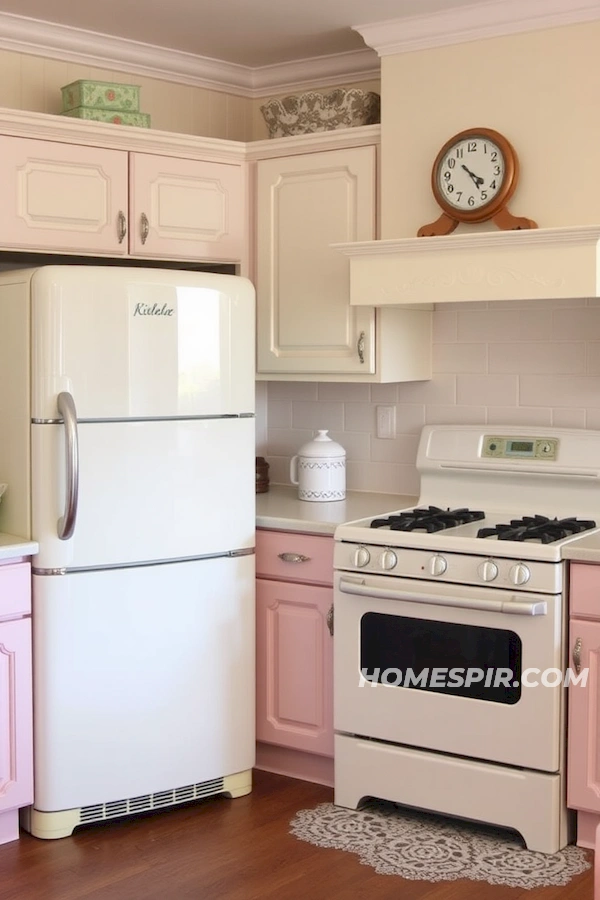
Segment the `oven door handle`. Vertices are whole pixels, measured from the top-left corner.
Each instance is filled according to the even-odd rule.
[[[542,600],[527,601],[518,599],[505,600],[463,599],[459,597],[428,594],[420,594],[410,591],[404,591],[396,589],[368,586],[365,581],[352,581],[342,578],[339,582],[339,589],[344,593],[377,599],[387,599],[420,603],[428,605],[451,607],[490,612],[531,616],[547,615],[547,602]]]

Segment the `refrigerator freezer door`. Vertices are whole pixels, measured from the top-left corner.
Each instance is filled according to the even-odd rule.
[[[66,450],[64,426],[57,424],[32,425],[32,536],[41,545],[33,565],[39,569],[98,567],[187,558],[255,546],[255,459],[254,418],[228,418],[126,422],[79,423],[77,430],[79,439],[79,490],[74,532],[69,540],[58,540],[57,522],[65,513],[66,489]]]
[[[32,316],[32,419],[57,419],[56,397],[63,391],[73,394],[79,419],[145,418],[246,413],[254,411],[254,339],[255,317],[254,288],[248,280],[236,276],[154,269],[139,269],[118,267],[50,266],[35,270],[31,276]]]
[[[60,576],[33,576],[35,668],[34,677],[35,809],[49,811],[67,809],[123,799],[197,783],[250,769],[254,762],[254,556]]]

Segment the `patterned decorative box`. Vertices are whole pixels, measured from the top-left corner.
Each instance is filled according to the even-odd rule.
[[[126,112],[86,107],[81,106],[70,110],[64,111],[61,115],[83,119],[105,122],[121,125],[128,125],[146,128],[150,128],[150,115],[142,112]]]
[[[62,106],[64,112],[81,107],[132,112],[139,112],[139,99],[140,87],[135,85],[85,80],[79,80],[61,88],[62,98]]]

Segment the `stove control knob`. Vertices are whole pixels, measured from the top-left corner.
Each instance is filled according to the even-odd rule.
[[[369,550],[365,547],[361,546],[356,549],[354,553],[352,562],[354,566],[361,568],[367,566],[371,558]]]
[[[434,555],[429,561],[428,568],[429,574],[433,576],[439,576],[445,573],[447,569],[447,562],[444,557],[439,555]]]
[[[510,568],[509,576],[512,583],[518,586],[526,584],[529,580],[531,576],[530,568],[522,563],[518,563]]]
[[[498,566],[491,560],[487,560],[478,566],[478,573],[484,582],[492,582],[498,575]]]
[[[394,568],[397,564],[397,556],[395,552],[391,550],[387,549],[381,555],[379,561],[380,567],[385,570],[390,570]]]

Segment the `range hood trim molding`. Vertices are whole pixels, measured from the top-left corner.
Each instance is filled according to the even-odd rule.
[[[509,300],[590,298],[599,296],[598,262],[600,241],[600,225],[509,231],[474,232],[446,236],[331,244],[350,260],[350,301],[352,305],[383,306],[408,306],[454,302],[477,302]]]

